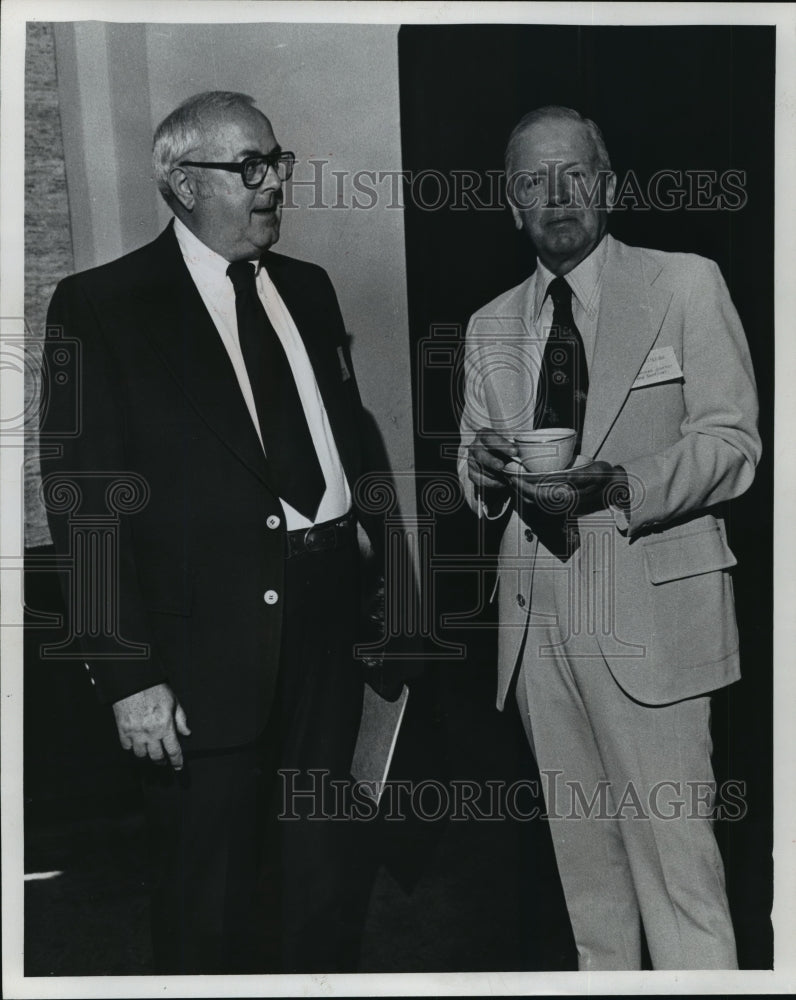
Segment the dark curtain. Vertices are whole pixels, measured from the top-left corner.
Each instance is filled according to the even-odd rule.
[[[745,782],[746,813],[741,820],[718,824],[717,833],[724,856],[742,968],[772,967],[772,834],[772,670],[773,210],[775,28],[759,27],[560,27],[559,26],[403,26],[399,36],[403,168],[413,180],[405,182],[408,289],[415,378],[416,454],[420,489],[427,477],[455,471],[461,348],[466,323],[472,311],[529,275],[534,259],[525,238],[514,230],[508,209],[496,207],[495,185],[509,131],[525,111],[550,103],[572,106],[600,125],[623,191],[624,209],[614,212],[609,226],[615,236],[630,244],[703,254],[719,263],[749,338],[760,394],[764,456],[753,488],[730,508],[729,528],[739,565],[734,581],[742,643],[744,679],[714,698],[713,723],[716,779]],[[467,758],[473,733],[452,720],[453,707],[486,698],[485,710],[494,703],[494,633],[476,628],[443,629],[440,637],[466,643],[466,660],[437,664],[435,696],[448,738],[447,755],[452,765]],[[473,608],[469,626],[488,625],[493,610],[485,605],[477,575],[464,567],[460,573],[434,573],[434,618]],[[435,515],[434,557],[474,552],[478,528],[469,510]],[[652,177],[663,169],[677,172],[691,207],[645,207]],[[504,741],[482,751],[497,772],[521,746]],[[455,172],[478,172],[482,185],[467,195],[475,181],[456,179]],[[723,210],[716,200],[722,183],[730,187]],[[528,929],[546,924],[541,908]],[[677,176],[662,183],[662,192],[676,185]],[[495,892],[507,892],[496,879]]]

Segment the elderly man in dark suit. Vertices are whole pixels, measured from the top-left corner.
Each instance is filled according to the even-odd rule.
[[[709,822],[715,787],[710,762],[710,692],[739,677],[738,639],[729,572],[736,560],[729,548],[720,505],[749,488],[760,453],[754,376],[743,330],[717,265],[705,258],[626,246],[606,233],[615,180],[599,128],[569,108],[545,107],[523,117],[510,137],[506,155],[514,221],[537,250],[537,269],[531,276],[478,311],[468,329],[465,365],[466,387],[459,469],[467,500],[482,516],[506,518],[500,553],[499,708],[513,694],[542,774],[556,855],[582,970],[640,968],[642,921],[654,968],[734,968],[736,956],[721,860]],[[530,431],[555,427],[575,429],[578,455],[572,468],[546,482],[517,465],[518,442]]]
[[[280,232],[283,184],[293,171],[294,155],[280,148],[269,121],[245,94],[212,92],[194,96],[171,113],[156,130],[153,155],[156,181],[175,218],[154,242],[118,260],[61,281],[52,300],[47,326],[78,342],[80,354],[79,434],[60,438],[60,454],[43,467],[45,491],[71,480],[83,515],[106,513],[107,474],[131,474],[146,493],[138,511],[119,519],[110,564],[66,595],[74,617],[110,601],[119,610],[113,632],[83,628],[82,653],[102,701],[112,704],[121,744],[141,759],[156,865],[152,910],[156,967],[165,972],[244,972],[264,969],[261,896],[282,902],[271,915],[283,940],[281,954],[269,968],[298,971],[346,969],[346,860],[338,842],[340,823],[283,823],[271,866],[282,885],[259,885],[258,860],[265,834],[260,819],[278,767],[300,771],[296,784],[305,788],[310,767],[344,780],[349,772],[362,702],[362,678],[352,656],[360,597],[358,522],[369,530],[378,548],[379,531],[353,503],[357,481],[366,469],[362,407],[335,292],[322,268],[272,252]],[[55,378],[50,380],[44,428],[52,442],[73,418],[72,393]],[[75,556],[70,530],[75,509],[51,502],[50,527],[59,552]]]

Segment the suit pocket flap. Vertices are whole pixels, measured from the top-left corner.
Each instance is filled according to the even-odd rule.
[[[735,565],[737,561],[716,525],[690,534],[680,534],[675,537],[645,542],[645,553],[648,577],[651,583],[655,585],[689,577],[727,569]]]

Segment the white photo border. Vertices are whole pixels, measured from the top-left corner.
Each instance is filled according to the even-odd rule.
[[[34,997],[389,996],[405,995],[690,994],[790,993],[796,990],[796,801],[794,794],[796,731],[791,716],[796,700],[796,672],[791,664],[796,643],[796,545],[790,511],[796,508],[796,480],[788,430],[794,415],[791,386],[796,385],[796,281],[792,278],[796,254],[796,171],[791,158],[796,150],[796,9],[785,3],[542,3],[358,2],[336,3],[229,0],[113,0],[3,0],[0,45],[0,276],[0,318],[2,338],[19,336],[23,316],[24,176],[24,82],[25,30],[27,21],[193,22],[198,23],[264,21],[410,24],[477,23],[628,25],[776,25],[775,296],[776,396],[775,400],[774,707],[774,970],[729,972],[513,973],[362,974],[353,976],[25,977],[23,970],[22,594],[23,518],[19,446],[0,447],[0,479],[3,485],[0,526],[1,690],[3,994],[12,998]],[[23,411],[24,390],[21,372],[0,370],[0,418]]]

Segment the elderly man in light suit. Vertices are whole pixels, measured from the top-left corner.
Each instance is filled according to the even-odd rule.
[[[638,969],[642,922],[654,968],[735,968],[737,962],[722,865],[709,819],[716,789],[710,762],[710,692],[739,678],[738,638],[729,570],[735,563],[717,505],[743,493],[750,485],[760,453],[755,382],[744,333],[717,266],[702,257],[625,246],[605,233],[615,182],[599,128],[570,109],[548,106],[524,116],[510,137],[506,155],[514,222],[532,240],[539,261],[532,276],[479,310],[468,328],[459,472],[468,501],[480,516],[505,518],[499,562],[499,709],[516,683],[516,700],[539,766],[558,864],[582,969]],[[556,423],[577,429],[579,466],[554,483],[516,474],[517,440],[525,430]],[[569,409],[561,416],[558,382],[572,382]],[[556,369],[557,336],[573,360]],[[545,420],[548,404],[560,412]]]

